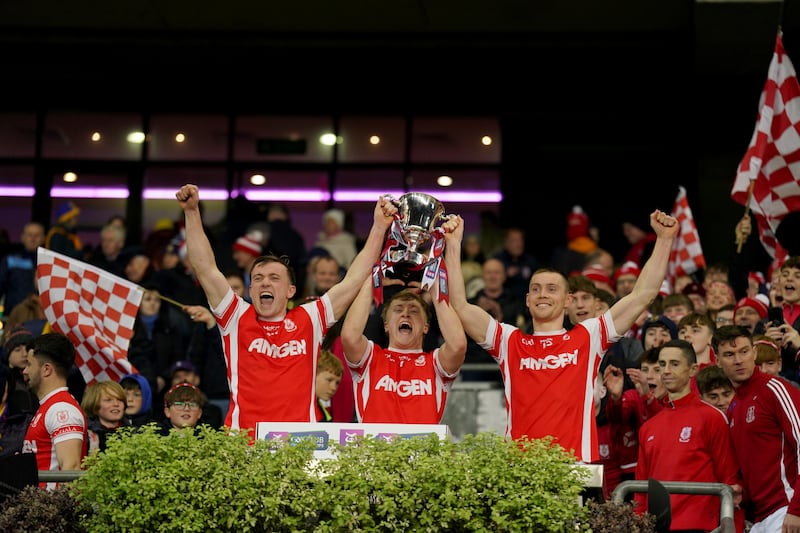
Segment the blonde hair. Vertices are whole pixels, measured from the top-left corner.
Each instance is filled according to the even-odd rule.
[[[127,399],[125,391],[119,383],[110,380],[97,382],[87,387],[84,393],[81,403],[81,407],[88,417],[97,417],[100,406],[102,397],[104,394],[126,403]]]
[[[420,294],[414,290],[404,289],[396,293],[385,303],[381,312],[381,317],[384,322],[386,321],[392,303],[396,301],[402,302],[413,301],[419,304],[424,313],[426,323],[430,323],[431,317],[431,311],[428,305]]]
[[[766,362],[781,360],[781,354],[774,339],[765,335],[755,335],[753,338],[753,343],[756,353],[756,358],[755,363],[759,365]]]
[[[341,360],[328,350],[321,350],[317,366],[317,375],[324,371],[328,371],[338,377],[342,377],[344,373],[344,366]]]

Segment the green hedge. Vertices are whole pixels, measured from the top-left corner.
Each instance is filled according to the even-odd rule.
[[[78,502],[81,525],[89,532],[130,531],[268,531],[361,532],[404,531],[448,532],[469,531],[517,531],[560,532],[585,530],[586,508],[577,504],[587,473],[574,467],[574,457],[547,440],[522,443],[509,442],[493,432],[467,436],[457,443],[432,436],[389,441],[367,438],[345,446],[334,444],[336,460],[314,461],[311,440],[290,446],[263,441],[250,445],[245,436],[204,428],[196,435],[190,430],[176,431],[164,438],[152,428],[111,436],[106,452],[87,458],[85,475],[70,484],[71,493]]]

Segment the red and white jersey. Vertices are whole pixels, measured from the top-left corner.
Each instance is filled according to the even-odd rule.
[[[726,431],[727,420],[724,414],[714,407],[702,401],[697,393],[691,392],[684,397],[669,403],[660,413],[643,424],[639,431],[639,456],[636,468],[636,480],[645,480],[652,478],[663,481],[678,481],[740,484],[739,465],[733,449],[730,433]],[[672,520],[670,526],[673,530],[693,530],[712,531],[720,524],[720,501],[718,496],[712,495],[671,494]],[[642,514],[647,510],[647,493],[636,493],[634,497],[637,513]]]
[[[348,363],[353,379],[356,402],[356,413],[358,421],[364,423],[399,423],[440,424],[444,412],[447,396],[455,379],[459,373],[449,374],[442,368],[438,358],[439,349],[430,352],[384,349],[369,340],[365,354],[358,363]]]
[[[645,409],[645,403],[636,389],[628,389],[623,391],[621,398],[617,402],[609,397],[606,403],[606,415],[609,423],[614,454],[618,460],[621,471],[628,474],[634,473],[638,457],[639,450],[638,433],[643,421],[648,418]]]
[[[61,442],[73,439],[79,439],[83,440],[82,451],[82,457],[87,454],[88,441],[87,432],[87,421],[83,411],[78,403],[65,386],[54,390],[40,401],[40,405],[29,425],[23,443],[22,453],[36,453],[37,470],[56,471],[60,469],[56,455],[55,445]],[[55,483],[40,483],[41,487],[55,488]]]
[[[785,380],[768,375],[756,367],[752,377],[736,389],[735,397],[728,411],[729,422],[734,449],[740,464],[743,479],[744,499],[753,502],[755,522],[759,522],[780,508],[788,505],[788,513],[800,516],[800,479],[798,457],[800,450],[798,441],[800,436],[800,391]]]
[[[221,331],[231,394],[231,404],[224,424],[234,429],[255,429],[257,422],[315,422],[315,378],[320,345],[327,330],[334,322],[332,307],[328,295],[289,310],[282,321],[270,322],[258,318],[254,307],[230,290],[214,312]]]
[[[585,320],[568,331],[564,329],[552,332],[535,332],[531,335],[525,334],[516,327],[490,319],[486,334],[486,341],[482,346],[498,362],[504,383],[507,418],[506,435],[512,439],[554,437],[555,443],[574,453],[577,459],[588,463],[599,461],[598,435],[595,421],[593,390],[600,360],[611,344],[619,339],[609,311],[600,317]]]

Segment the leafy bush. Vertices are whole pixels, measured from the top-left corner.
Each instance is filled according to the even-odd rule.
[[[577,503],[586,473],[574,468],[574,456],[545,440],[522,443],[507,442],[502,436],[492,433],[482,433],[477,435],[466,435],[461,442],[441,441],[436,436],[389,441],[363,439],[357,445],[337,446],[337,460],[320,464],[329,487],[329,494],[335,495],[324,508],[317,532],[351,531],[518,531],[563,532],[581,521],[583,510]]]
[[[493,531],[498,532],[534,531],[542,533],[588,531],[587,508],[577,503],[588,473],[574,466],[574,457],[547,439],[522,443],[510,442],[496,433],[467,434],[460,442],[441,440],[435,435],[388,441],[370,438],[343,446],[333,443],[336,460],[315,461],[310,439],[291,446],[262,441],[250,444],[245,436],[204,428],[196,435],[189,429],[177,431],[166,437],[159,436],[153,428],[111,435],[106,451],[86,459],[86,473],[71,484],[72,494],[79,503],[82,524],[88,532],[127,531],[305,531],[318,533],[414,531],[439,532]]]
[[[0,508],[0,531],[6,532],[47,533],[82,533],[86,530],[79,524],[77,504],[70,494],[69,489],[66,485],[60,485],[56,490],[48,490],[33,486],[26,487],[19,493],[5,501]]]
[[[312,457],[311,443],[276,448],[268,442],[260,441],[251,446],[244,434],[230,434],[204,426],[196,436],[191,428],[174,431],[168,436],[160,436],[152,426],[142,430],[111,435],[105,452],[87,458],[85,475],[73,482],[74,495],[83,509],[82,521],[89,532],[128,531],[265,531],[276,532],[301,530],[314,520],[325,488],[307,473],[306,468]]]

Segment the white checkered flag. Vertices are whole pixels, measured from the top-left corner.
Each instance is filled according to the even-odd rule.
[[[143,289],[137,285],[98,268],[56,252],[39,247],[38,252],[37,282],[41,303],[46,317],[53,330],[68,337],[76,347],[76,362],[87,384],[108,380],[118,382],[123,375],[137,372],[127,358],[127,350],[133,334],[133,327],[143,295]]]
[[[667,278],[671,287],[674,287],[674,282],[677,277],[684,275],[690,275],[704,268],[706,264],[699,235],[687,197],[686,190],[683,186],[679,186],[679,191],[673,207],[672,214],[678,221],[679,227],[670,255]]]
[[[738,167],[731,195],[732,200],[745,206],[745,215],[752,211],[756,219],[763,248],[780,264],[788,253],[775,238],[775,231],[786,214],[800,211],[800,85],[793,65],[784,48],[780,30],[776,38],[772,60],[769,66],[768,76],[760,97],[756,126],[748,148]],[[738,241],[738,250],[741,250],[742,242]]]

